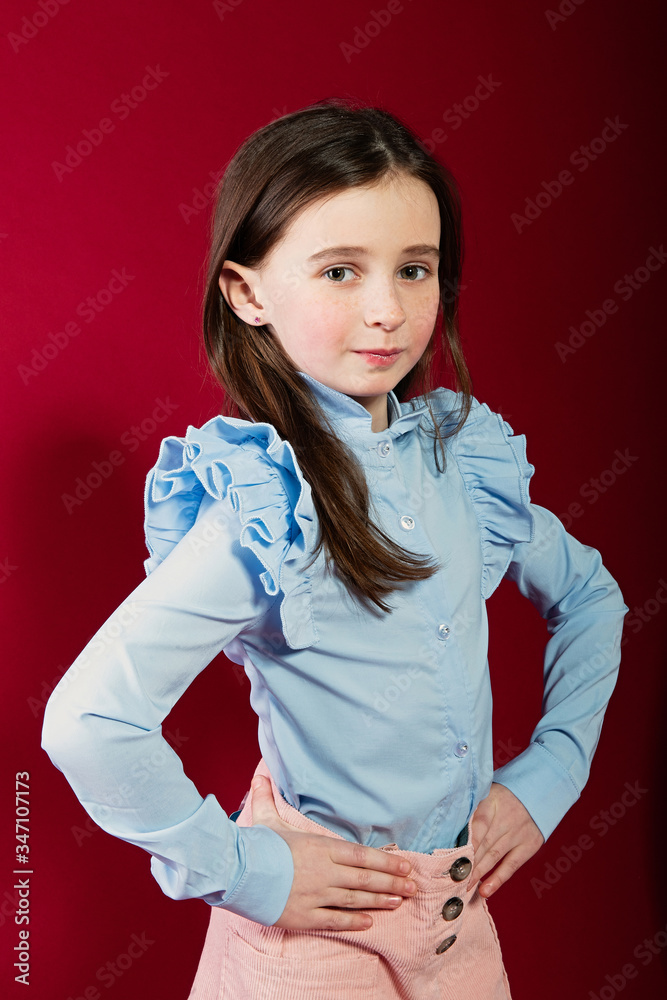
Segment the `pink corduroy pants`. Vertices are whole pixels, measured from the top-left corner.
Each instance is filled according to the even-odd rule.
[[[470,875],[466,861],[475,862],[471,839],[462,847],[436,850],[430,854],[401,850],[393,843],[380,848],[410,861],[418,892],[411,898],[405,897],[397,910],[368,908],[374,923],[369,929],[357,931],[295,930],[263,925],[218,907],[211,907],[210,922],[196,976],[188,1000],[424,1000],[511,1000],[508,978],[504,968],[497,933],[485,899],[469,887]],[[343,839],[336,834],[300,813],[284,799],[272,778],[263,758],[254,772],[269,777],[279,817],[297,829]],[[252,826],[252,789],[236,821],[241,826]]]

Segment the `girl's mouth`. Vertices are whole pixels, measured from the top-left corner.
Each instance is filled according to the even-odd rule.
[[[389,367],[402,353],[402,349],[396,349],[392,350],[382,350],[377,352],[373,351],[358,351],[354,352],[366,360],[370,364],[381,367]]]

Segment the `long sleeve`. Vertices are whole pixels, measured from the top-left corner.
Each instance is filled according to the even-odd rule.
[[[269,926],[281,915],[291,889],[294,872],[291,852],[285,840],[267,826],[237,827],[211,793],[203,797],[184,772],[181,760],[161,735],[161,723],[184,691],[213,658],[245,628],[260,619],[278,598],[269,596],[258,580],[264,567],[252,550],[239,542],[241,523],[228,499],[219,499],[200,511],[200,518],[99,629],[56,686],[46,707],[41,744],[56,767],[62,771],[88,814],[104,830],[151,853],[151,871],[164,892],[173,899],[197,897]]]
[[[495,770],[493,780],[506,786],[519,798],[547,839],[571,806],[576,802],[589,776],[591,764],[599,739],[605,711],[616,682],[621,657],[620,644],[624,617],[629,608],[624,604],[620,588],[603,564],[599,551],[583,544],[566,531],[557,516],[539,505],[529,504],[536,526],[532,540],[515,543],[506,574],[546,620],[549,637],[544,651],[542,717],[532,734],[529,746],[510,762]]]

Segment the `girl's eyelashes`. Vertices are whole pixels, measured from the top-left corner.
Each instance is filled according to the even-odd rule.
[[[420,271],[424,272],[424,277],[433,274],[432,270],[428,267],[424,265],[414,264],[404,265],[399,271]],[[347,271],[354,273],[351,267],[338,265],[330,268],[323,272],[323,276],[327,276],[333,272],[343,273]],[[344,280],[340,280],[334,277],[330,283],[349,283]],[[407,278],[406,280],[411,281],[420,280],[413,278]]]
[[[427,275],[432,274],[431,269],[424,265],[413,264],[409,264],[400,269],[403,271],[408,270],[421,270]],[[414,279],[407,279],[410,280],[416,280]]]
[[[340,266],[335,266],[330,268],[323,272],[323,276],[336,272],[340,273],[347,271],[352,271],[352,268]],[[345,282],[334,278],[331,283],[347,283]]]

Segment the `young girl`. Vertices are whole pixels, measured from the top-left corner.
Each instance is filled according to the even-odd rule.
[[[110,833],[149,851],[153,876],[171,899],[199,897],[211,905],[209,930],[190,997],[199,1000],[372,998],[506,1000],[510,991],[487,898],[538,850],[582,792],[618,671],[622,620],[628,609],[598,552],[569,535],[553,512],[530,502],[526,438],[472,394],[456,323],[462,249],[459,194],[451,174],[426,152],[409,129],[386,111],[334,98],[277,119],[254,133],[238,150],[221,181],[214,217],[204,312],[205,343],[212,367],[234,407],[181,437],[166,437],[146,484],[147,577],[109,618],[64,675],[47,705],[42,744],[95,822]],[[162,736],[160,725],[185,689],[222,649],[250,678],[262,757],[241,808],[229,817],[211,793],[203,798]],[[524,752],[494,771],[486,602],[507,575],[547,620],[543,713]],[[432,385],[439,360],[450,367],[457,390]]]

